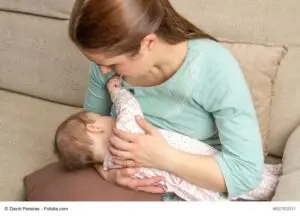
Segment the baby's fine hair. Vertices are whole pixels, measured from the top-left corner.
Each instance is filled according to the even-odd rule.
[[[59,160],[67,170],[75,170],[83,168],[96,163],[93,156],[91,148],[93,141],[89,136],[87,132],[86,125],[94,122],[94,120],[89,117],[88,113],[82,111],[74,114],[69,117],[60,124],[57,129],[55,134],[54,143],[54,152],[58,157]]]

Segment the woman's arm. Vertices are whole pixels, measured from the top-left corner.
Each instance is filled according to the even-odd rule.
[[[108,78],[101,74],[98,67],[95,63],[91,63],[89,73],[88,89],[87,90],[84,101],[84,111],[98,113],[102,115],[109,115],[111,106],[112,104],[109,93],[108,92],[106,84],[108,80]]]
[[[199,92],[195,91],[194,97],[202,107],[213,115],[217,128],[222,150],[213,157],[205,156],[197,156],[175,151],[171,151],[165,161],[165,168],[170,171],[189,181],[205,188],[223,192],[227,191],[230,198],[249,192],[258,186],[262,179],[264,158],[263,153],[263,146],[256,113],[250,92],[247,83],[237,62],[226,49],[217,48],[213,54],[214,56],[211,63],[212,67],[206,72],[206,84]]]
[[[178,176],[184,179],[192,184],[198,185],[200,187],[217,192],[227,192],[226,186],[222,172],[218,164],[213,156],[204,156],[193,154],[188,153],[174,149],[170,149],[167,154],[161,168],[168,171],[173,173]]]

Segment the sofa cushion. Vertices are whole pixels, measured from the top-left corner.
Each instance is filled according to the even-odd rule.
[[[286,49],[281,46],[269,46],[256,44],[238,43],[231,42],[221,41],[222,45],[228,49],[235,57],[240,64],[242,70],[248,83],[252,96],[259,121],[262,139],[264,146],[264,150],[267,155],[268,152],[266,144],[270,118],[270,112],[272,100],[272,96],[274,89],[274,84],[280,64],[286,53]]]
[[[300,190],[299,186],[300,178],[300,169],[299,169],[289,173],[285,174],[280,177],[279,183],[277,187],[274,195],[272,201],[300,201]]]
[[[283,174],[287,174],[297,170],[300,170],[300,156],[299,158],[300,152],[300,124],[293,132],[290,136],[287,142],[284,153],[282,161],[283,161]]]
[[[0,150],[1,154],[0,161],[1,166],[0,173],[0,201],[19,201],[23,199],[23,184],[22,180],[24,176],[49,163],[56,161],[53,152],[53,140],[56,127],[68,116],[80,109],[46,101],[6,91],[0,90]]]
[[[204,30],[215,36],[236,41],[243,42],[262,43],[293,45],[295,44],[300,45],[300,19],[299,15],[300,7],[299,0],[287,0],[256,0],[246,1],[228,0],[224,1],[216,0],[190,0],[186,1],[182,0],[170,0],[178,11]]]
[[[85,169],[73,172],[68,172],[63,169],[59,163],[52,163],[29,175],[24,178],[25,194],[28,201],[160,201],[160,194],[153,194],[131,190],[119,187],[109,183],[100,177],[94,169],[90,168]]]
[[[17,13],[9,13],[0,11],[0,64],[1,72],[0,81],[0,88],[22,93],[65,104],[82,107],[84,94],[88,81],[88,71],[89,61],[80,52],[68,37],[67,31],[68,21],[53,19],[42,18],[37,16],[27,16]]]
[[[290,136],[287,142],[282,161],[283,161],[283,172],[281,177],[273,199],[275,201],[300,201],[300,189],[299,185],[300,179],[300,156],[299,158],[300,150],[300,124],[293,132]]]
[[[299,86],[300,80],[300,47],[292,47],[294,48],[289,48],[289,50],[283,61],[279,70],[277,78],[274,87],[274,91],[273,95],[272,106],[268,139],[268,152],[273,155],[278,157],[282,157],[285,150],[285,146],[290,135],[293,131],[300,123],[300,84]]]
[[[75,0],[7,0],[3,1],[0,1],[0,10],[4,10],[8,11],[25,13],[55,18],[62,19],[69,19],[73,4],[74,4]]]

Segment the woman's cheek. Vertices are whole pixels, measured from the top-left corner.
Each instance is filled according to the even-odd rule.
[[[118,72],[121,74],[125,75],[126,76],[130,76],[134,73],[132,68],[125,66],[121,67],[121,66],[117,68]]]
[[[116,72],[118,74],[123,74],[124,73],[124,69],[123,71],[122,67],[118,66],[116,66],[113,68],[114,72]]]

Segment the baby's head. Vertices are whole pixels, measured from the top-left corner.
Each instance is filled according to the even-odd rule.
[[[108,116],[102,116],[98,114],[89,112],[79,112],[72,115],[62,122],[57,129],[55,135],[54,146],[54,150],[59,159],[68,170],[74,170],[86,167],[95,164],[103,162],[106,149],[108,142],[112,132],[112,128],[114,124],[113,118]]]

